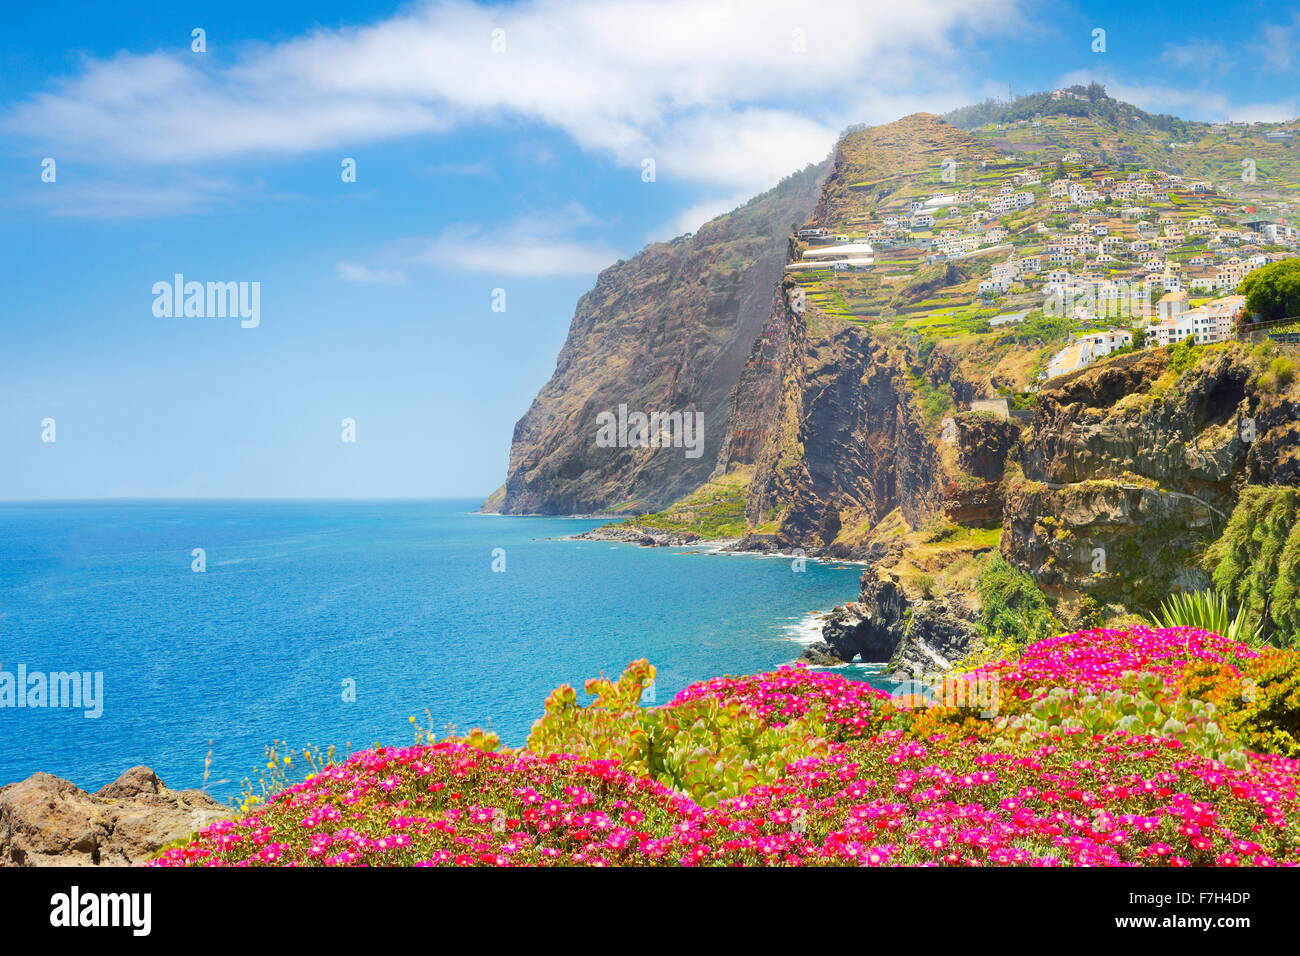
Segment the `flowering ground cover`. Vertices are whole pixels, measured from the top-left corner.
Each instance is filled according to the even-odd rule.
[[[164,851],[153,865],[784,865],[1268,866],[1300,864],[1300,761],[1245,745],[1288,739],[1298,714],[1293,679],[1300,657],[1289,652],[1257,652],[1202,630],[1135,628],[1081,632],[1031,644],[1018,659],[995,662],[968,676],[997,677],[1005,712],[985,720],[960,707],[921,707],[837,675],[794,667],[746,677],[722,677],[692,685],[661,709],[638,708],[633,693],[654,669],[638,661],[619,682],[590,682],[600,707],[578,708],[568,687],[554,693],[525,750],[500,752],[484,737],[364,751],[276,794],[242,818],[209,826],[189,843]],[[548,746],[577,748],[581,753],[545,753]],[[1240,760],[1217,759],[1230,746]]]
[[[366,750],[279,794],[247,817],[210,825],[192,844],[164,851],[153,865],[413,865],[608,864],[653,859],[652,835],[663,835],[702,812],[691,800],[649,780],[620,772],[615,761],[583,761],[561,756],[506,755],[482,751],[460,743]]]

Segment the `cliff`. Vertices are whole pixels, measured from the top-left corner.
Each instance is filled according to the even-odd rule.
[[[817,200],[824,167],[809,167],[734,211],[706,223],[693,235],[649,246],[634,257],[602,271],[594,287],[579,302],[553,375],[515,427],[506,482],[485,504],[484,510],[515,514],[636,513],[662,508],[696,488],[714,471],[727,427],[731,393],[770,309],[772,289],[782,273],[791,225],[804,221]],[[596,444],[597,415],[622,406],[645,413],[699,412],[703,414],[702,454],[690,458],[679,448],[602,447]]]
[[[1045,178],[1116,183],[1105,160],[1027,161],[1002,126],[968,131],[921,112],[886,125],[848,130],[826,163],[669,248],[657,247],[606,273],[581,304],[555,376],[517,428],[506,489],[491,502],[510,512],[622,510],[636,515],[610,534],[641,543],[740,536],[733,549],[867,560],[859,600],[836,610],[807,660],[885,660],[904,673],[942,670],[984,645],[1037,638],[1150,612],[1170,591],[1208,587],[1215,572],[1209,554],[1248,487],[1300,484],[1300,403],[1289,361],[1267,343],[1187,344],[1115,355],[1045,382],[1048,360],[1094,321],[1142,327],[1140,311],[1114,319],[1054,314],[1044,306],[1043,278],[1021,278],[989,293],[985,281],[1022,255],[1044,260],[1047,245],[1106,220],[1123,229],[1117,209],[1064,214]],[[597,411],[620,402],[645,408],[692,407],[706,413],[705,453],[694,461],[651,448],[595,448],[589,427]],[[1163,118],[1132,115],[1107,101],[1017,133],[1054,151],[1077,150],[1081,138],[1147,137],[1132,156],[1155,163],[1170,132]],[[1178,217],[1247,215],[1244,204],[1220,195],[1174,203]],[[744,265],[729,267],[719,248],[735,248],[744,211],[766,230]],[[873,246],[871,261],[825,266],[816,247],[868,239]],[[818,227],[826,236],[777,235],[788,222]],[[731,290],[716,310],[700,294],[707,287]],[[1027,203],[990,210],[1020,189]],[[683,351],[667,329],[699,343]],[[967,237],[972,247],[943,246]]]
[[[1201,589],[1211,584],[1202,553],[1222,533],[1242,488],[1248,484],[1294,484],[1300,406],[1294,389],[1269,390],[1260,386],[1264,360],[1248,347],[1233,343],[1205,350],[1185,369],[1175,367],[1173,348],[1122,356],[1057,379],[1039,393],[1037,418],[1022,438],[1020,460],[1024,478],[1009,491],[1004,518],[1003,552],[1043,585],[1088,595],[1103,604],[1152,608],[1172,589]]]

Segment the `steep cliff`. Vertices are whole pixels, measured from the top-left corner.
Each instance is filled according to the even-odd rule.
[[[865,329],[825,319],[814,307],[801,312],[791,307],[794,283],[785,283],[778,292],[777,304],[758,350],[738,388],[732,428],[719,465],[722,470],[751,462],[756,467],[745,514],[753,533],[739,548],[800,547],[811,553],[852,554],[862,534],[899,506],[913,518],[921,514],[931,493],[936,456],[911,412],[903,350],[873,339]],[[770,343],[781,343],[772,359],[767,358]]]
[[[915,114],[890,124],[847,131],[827,162],[682,241],[652,248],[605,274],[581,303],[555,375],[516,430],[508,482],[487,506],[514,512],[623,511],[634,515],[609,535],[645,543],[742,536],[733,548],[866,560],[859,600],[836,610],[807,659],[823,663],[861,658],[916,674],[948,667],[983,644],[1018,641],[1150,611],[1172,590],[1207,587],[1215,570],[1208,556],[1247,487],[1300,484],[1300,387],[1270,344],[1182,345],[1116,355],[1042,384],[1050,358],[1101,317],[1056,314],[1044,306],[1045,236],[1091,232],[1102,212],[1070,212],[1049,193],[1049,177],[1117,182],[1107,168],[1072,170],[1019,156],[1001,129],[966,132],[931,114]],[[592,440],[595,414],[620,403],[645,409],[694,408],[706,414],[705,451],[697,460],[644,448],[601,449]],[[1119,128],[1105,110],[1085,121],[1049,124],[1053,150],[1075,148],[1077,136]],[[988,279],[1020,258],[1034,260],[1044,275],[988,290]],[[831,255],[866,240],[873,258],[825,265]],[[819,227],[824,236],[786,232],[790,223]],[[1141,328],[1143,314],[1128,311],[1118,323]]]
[[[794,548],[840,556],[861,556],[868,532],[896,508],[915,526],[943,505],[942,489],[950,477],[936,443],[941,423],[921,405],[930,378],[968,397],[988,386],[967,381],[947,351],[930,349],[920,356],[917,344],[878,322],[879,315],[844,314],[841,295],[861,295],[865,304],[889,285],[889,275],[841,276],[832,293],[817,271],[788,274],[775,293],[771,313],[737,384],[729,430],[717,465],[720,472],[742,465],[756,466],[746,513],[752,534],[737,547],[744,549]],[[812,222],[832,233],[853,233],[882,209],[908,210],[919,183],[937,182],[943,163],[985,163],[992,154],[971,137],[930,114],[916,114],[883,126],[850,131],[837,145]],[[791,259],[797,259],[804,246],[792,240]]]
[[[1104,604],[1151,609],[1172,589],[1199,589],[1211,585],[1203,557],[1206,546],[1220,535],[1245,484],[1294,484],[1300,406],[1292,390],[1262,388],[1259,380],[1268,353],[1232,342],[1196,353],[1184,351],[1188,367],[1178,368],[1175,348],[1122,356],[1057,379],[1039,393],[1036,419],[1021,440],[1023,477],[1008,490],[1002,547],[1008,559],[1027,569],[1042,585],[1088,595]]]
[[[580,299],[554,373],[515,427],[505,485],[485,503],[484,510],[517,513],[645,512],[664,506],[697,488],[714,470],[727,426],[732,391],[770,309],[772,292],[782,272],[791,224],[803,222],[818,199],[823,167],[809,167],[734,211],[704,224],[695,235],[649,246],[633,258],[602,271],[594,288]],[[702,454],[689,458],[681,448],[606,447],[596,444],[597,415],[620,407],[645,413],[703,413]]]

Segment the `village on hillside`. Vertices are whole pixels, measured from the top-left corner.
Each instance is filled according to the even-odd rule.
[[[1054,116],[991,126],[975,133],[990,149],[979,159],[937,157],[932,169],[903,183],[863,182],[848,187],[881,199],[864,214],[801,227],[791,237],[797,254],[785,269],[822,311],[856,322],[888,322],[896,328],[924,336],[981,333],[1030,320],[1059,320],[1070,341],[1034,371],[1038,381],[1070,372],[1120,349],[1167,346],[1191,338],[1197,345],[1225,341],[1236,333],[1246,300],[1235,291],[1251,270],[1300,254],[1300,232],[1286,221],[1293,209],[1287,190],[1262,191],[1244,169],[1241,189],[1197,176],[1178,175],[1074,148],[1047,145],[1024,154],[1003,152],[1017,130],[1034,137],[1055,133],[1057,142],[1099,142],[1087,117]],[[1290,130],[1269,130],[1263,135],[1275,143],[1291,136]]]

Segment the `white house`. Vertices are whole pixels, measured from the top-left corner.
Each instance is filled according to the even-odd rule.
[[[1056,354],[1049,363],[1046,372],[1046,377],[1050,378],[1077,370],[1098,359],[1132,343],[1132,334],[1124,330],[1110,329],[1077,335],[1076,340]]]

